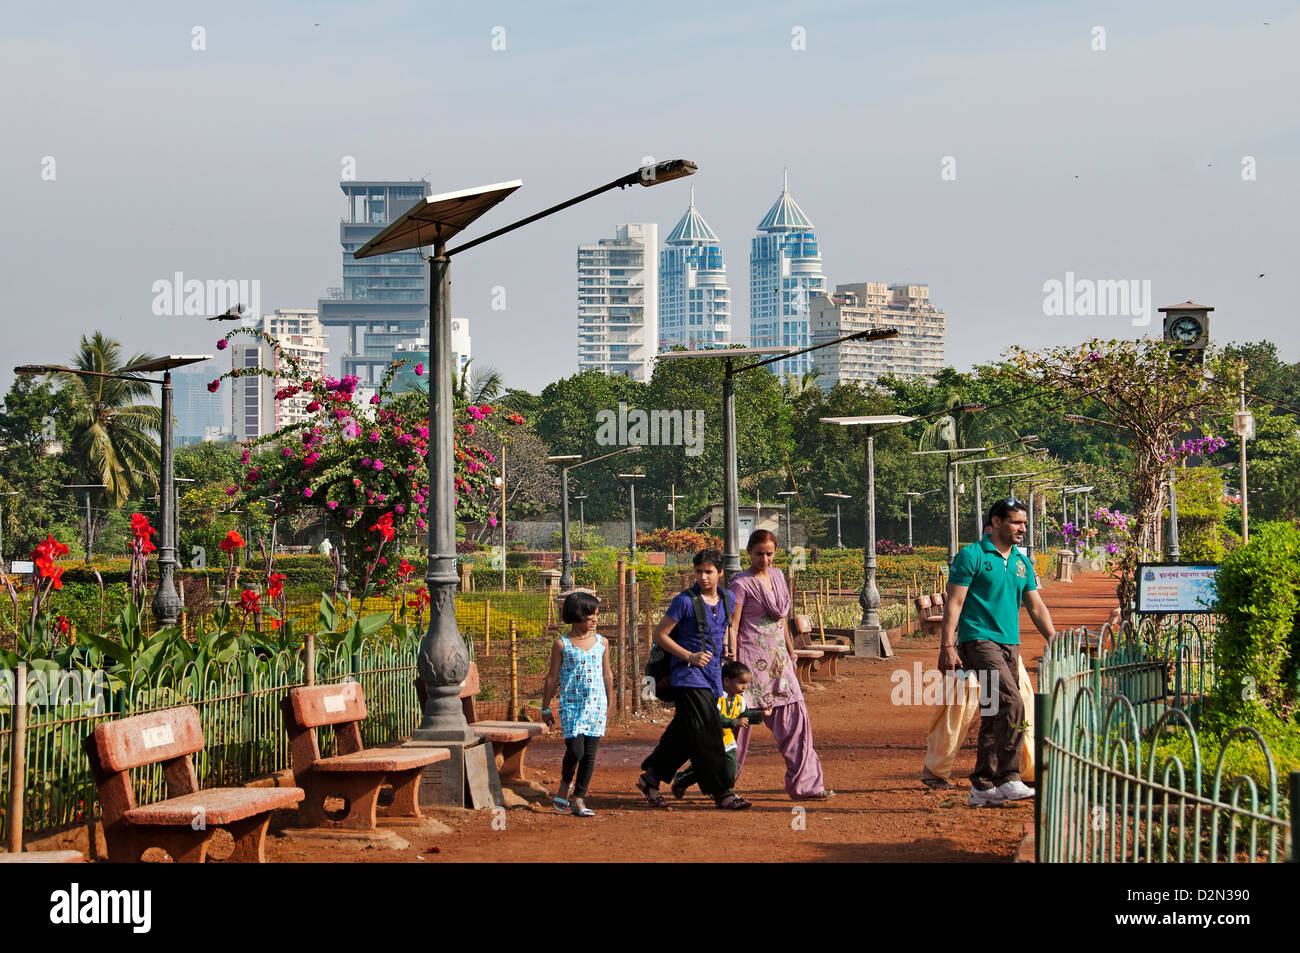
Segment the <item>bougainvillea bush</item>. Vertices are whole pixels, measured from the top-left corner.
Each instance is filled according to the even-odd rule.
[[[316,512],[346,540],[349,580],[360,581],[375,551],[377,525],[400,537],[411,530],[425,531],[430,505],[426,454],[430,432],[426,396],[420,392],[392,393],[394,374],[406,361],[395,362],[385,375],[376,394],[363,404],[357,398],[357,376],[312,378],[302,372],[298,363],[268,333],[239,327],[221,340],[244,334],[253,338],[276,354],[275,368],[236,368],[222,378],[262,375],[277,381],[276,401],[306,397],[307,421],[290,425],[250,443],[242,458],[247,469],[240,484],[226,489],[235,503],[272,496],[278,516]],[[520,425],[524,420],[517,415],[497,414],[493,406],[465,404],[456,407],[455,446],[455,503],[460,521],[491,521],[492,479],[498,461],[475,441],[487,430]],[[394,567],[381,555],[373,571],[373,582],[384,583]],[[208,386],[212,391],[220,387],[221,377]],[[423,377],[425,367],[418,363],[415,372]]]

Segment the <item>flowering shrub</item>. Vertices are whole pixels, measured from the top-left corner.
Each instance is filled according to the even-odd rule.
[[[662,528],[652,532],[638,531],[637,536],[637,546],[647,550],[683,554],[693,554],[703,549],[710,548],[721,549],[724,543],[720,538],[686,529],[680,529],[675,532]]]
[[[1169,462],[1176,462],[1192,456],[1204,457],[1213,454],[1227,445],[1227,441],[1221,437],[1203,437],[1185,440],[1180,444],[1172,447],[1167,451],[1159,455],[1161,460]]]
[[[349,549],[352,575],[359,580],[366,562],[380,583],[388,573],[387,563],[376,553],[375,538],[390,543],[410,526],[424,531],[430,504],[426,457],[430,433],[426,398],[419,393],[392,394],[392,378],[405,361],[395,362],[385,375],[374,398],[365,407],[355,398],[359,377],[311,379],[273,337],[256,329],[239,328],[226,335],[223,341],[240,334],[252,336],[275,351],[277,368],[236,368],[223,377],[265,375],[285,384],[274,393],[277,401],[309,396],[304,409],[309,419],[252,442],[251,448],[278,446],[278,451],[245,456],[246,472],[239,486],[227,490],[245,502],[259,497],[276,496],[275,514],[283,516],[312,511],[342,527]],[[483,428],[496,429],[493,406],[457,407],[454,450],[455,466],[454,491],[458,520],[488,521],[493,498],[491,476],[497,461],[492,453],[467,440]],[[524,422],[512,414],[509,425]]]
[[[877,555],[911,555],[915,553],[915,547],[895,542],[888,539],[881,539],[876,541],[876,551]]]

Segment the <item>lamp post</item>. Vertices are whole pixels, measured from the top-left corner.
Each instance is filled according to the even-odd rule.
[[[908,499],[908,544],[909,548],[913,547],[913,514],[912,510],[913,498],[923,497],[932,493],[939,492],[939,488],[935,488],[927,491],[907,491],[906,495]]]
[[[466,722],[458,694],[469,667],[468,650],[455,620],[454,601],[458,578],[456,571],[453,430],[453,383],[450,294],[450,259],[454,255],[605,192],[637,185],[650,186],[690,175],[698,168],[688,160],[674,160],[643,168],[449,250],[446,243],[523,185],[517,180],[425,197],[353,254],[356,259],[432,246],[430,265],[430,347],[429,428],[428,460],[430,473],[431,520],[426,584],[431,598],[429,628],[418,649],[417,670],[427,692],[422,719],[412,738],[416,741],[474,743],[476,737]]]
[[[585,500],[588,498],[586,494],[573,497],[573,499],[579,502],[580,508],[580,530],[579,534],[580,542],[585,538]]]
[[[670,512],[671,524],[670,532],[675,533],[676,527],[676,513],[675,509],[677,500],[682,498],[686,495],[680,495],[675,493],[675,482],[670,484],[669,504],[668,508]]]
[[[779,361],[823,348],[855,340],[882,340],[896,337],[899,331],[892,328],[870,328],[855,333],[797,350],[788,347],[724,348],[667,351],[657,355],[656,360],[691,359],[722,359],[724,363],[723,402],[723,442],[724,464],[723,503],[724,513],[724,575],[730,580],[742,570],[740,560],[738,482],[734,380],[739,374]],[[750,358],[759,358],[736,368],[735,362]]]
[[[863,614],[859,625],[854,632],[855,653],[865,657],[878,657],[883,655],[878,614],[880,597],[876,582],[875,488],[874,475],[874,436],[878,430],[910,423],[916,418],[900,415],[841,417],[821,418],[821,422],[845,426],[861,426],[865,433],[864,478],[866,502],[864,513],[864,583],[859,599]],[[837,529],[838,533],[839,505],[837,500]],[[833,497],[840,494],[826,494]]]
[[[14,368],[17,374],[40,374],[57,373],[161,384],[160,483],[160,508],[159,583],[152,602],[153,615],[160,625],[173,625],[179,617],[182,605],[175,589],[174,574],[178,564],[176,549],[176,530],[174,514],[175,492],[173,454],[173,389],[171,375],[173,369],[208,360],[211,355],[171,355],[141,361],[122,367],[120,373],[85,371],[58,365],[28,365]],[[87,493],[87,560],[91,559],[91,539],[89,509],[89,493]],[[162,380],[141,377],[136,375],[163,371]]]
[[[841,512],[842,501],[853,498],[850,495],[838,492],[833,493],[824,493],[823,496],[837,499],[836,500],[837,530],[837,548],[843,549],[842,537]]]
[[[1253,414],[1247,409],[1245,381],[1246,368],[1243,364],[1239,387],[1239,409],[1233,414],[1233,433],[1239,437],[1240,444],[1239,452],[1241,509],[1242,519],[1242,544],[1248,543],[1249,539],[1248,497],[1246,443],[1255,436],[1255,425]]]
[[[640,452],[643,448],[637,444],[583,462],[575,463],[562,469],[562,571],[560,581],[561,592],[571,591],[574,585],[569,534],[568,485],[568,471],[623,453]],[[547,462],[558,463],[582,460],[581,455],[548,456]],[[582,496],[580,500],[585,500],[587,496]],[[583,531],[584,527],[580,531],[580,538]]]
[[[635,481],[646,476],[642,473],[619,473],[618,478],[627,482],[629,493],[629,542],[630,562],[633,574],[635,574],[636,548],[636,532]]]
[[[785,515],[785,547],[788,553],[792,548],[792,532],[790,510],[790,498],[797,495],[798,491],[792,490],[778,491],[778,496],[784,497]]]

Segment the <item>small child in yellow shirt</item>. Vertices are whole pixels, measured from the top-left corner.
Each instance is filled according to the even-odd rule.
[[[753,724],[761,724],[764,713],[761,709],[746,709],[743,695],[752,678],[752,671],[743,663],[735,660],[724,663],[721,670],[722,682],[724,693],[717,702],[722,730],[722,737],[728,770],[728,786],[734,785],[738,771],[737,760],[737,745],[733,731],[743,720]],[[689,764],[675,775],[670,790],[675,798],[682,799],[687,789],[695,783],[694,769]]]

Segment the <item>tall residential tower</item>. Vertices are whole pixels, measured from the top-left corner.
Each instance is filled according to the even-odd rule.
[[[601,239],[596,245],[581,245],[578,249],[578,370],[595,369],[644,381],[649,381],[658,340],[658,310],[657,225],[653,223],[630,223],[617,226],[614,239]]]
[[[661,346],[683,345],[692,348],[726,345],[730,340],[730,290],[727,284],[722,248],[716,235],[696,209],[692,187],[689,208],[665,240],[666,248],[659,253],[659,342]]]
[[[779,346],[810,347],[810,304],[814,297],[825,292],[827,285],[813,224],[789,194],[787,174],[781,195],[757,227],[760,234],[752,239],[750,261],[750,342],[753,347]],[[800,375],[812,368],[812,355],[806,354],[770,365],[778,375],[789,373]]]

